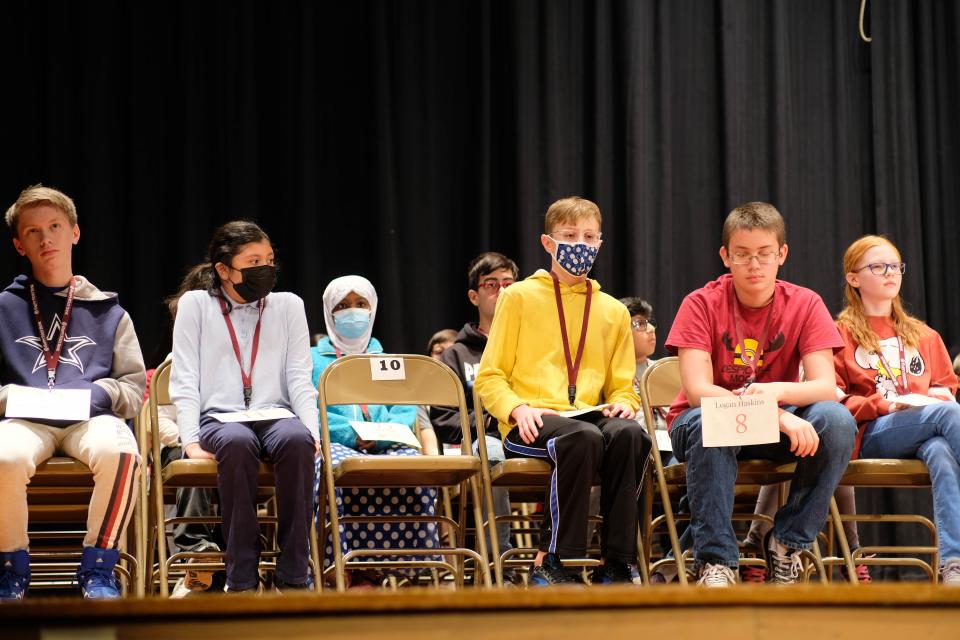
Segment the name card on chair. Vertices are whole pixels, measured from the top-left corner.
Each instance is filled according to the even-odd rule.
[[[778,406],[775,398],[766,394],[701,398],[703,447],[741,446],[774,443],[780,441]]]
[[[348,421],[360,439],[371,441],[387,441],[400,443],[421,450],[421,445],[408,425],[397,423],[384,423],[360,421]]]
[[[60,420],[79,422],[90,420],[91,389],[52,389],[28,387],[11,384],[7,386],[8,391],[5,418]]]
[[[405,380],[405,374],[404,359],[401,357],[377,357],[370,359],[371,375],[372,380]]]

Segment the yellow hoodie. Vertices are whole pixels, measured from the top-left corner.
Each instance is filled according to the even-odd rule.
[[[547,271],[539,270],[528,278],[501,291],[491,330],[474,383],[485,407],[497,419],[503,438],[513,427],[510,416],[513,409],[522,404],[561,411],[573,409],[567,395],[568,377],[552,277]],[[586,339],[577,381],[576,409],[604,403],[619,403],[637,410],[640,404],[632,383],[636,371],[629,312],[622,303],[600,290],[600,284],[592,280],[593,294]],[[586,297],[586,283],[582,282],[569,286],[561,282],[560,287],[572,360],[576,358]]]

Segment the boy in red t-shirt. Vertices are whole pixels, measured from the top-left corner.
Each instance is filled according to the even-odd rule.
[[[769,582],[790,583],[798,581],[801,550],[810,548],[827,515],[830,500],[851,455],[856,427],[848,411],[836,401],[832,353],[844,345],[825,305],[814,291],[776,279],[778,267],[786,261],[785,224],[775,206],[757,201],[734,208],[724,223],[720,256],[730,272],[686,296],[665,343],[668,350],[679,355],[682,388],[667,417],[674,454],[686,464],[695,564],[699,585],[724,586],[736,582],[739,553],[731,518],[738,458],[798,462],[787,504],[777,512],[774,528],[765,541]],[[779,400],[779,443],[738,447],[703,447],[700,398],[761,393],[771,394]],[[799,382],[798,371],[802,363],[806,380]]]

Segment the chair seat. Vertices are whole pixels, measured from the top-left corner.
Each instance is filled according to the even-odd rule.
[[[31,480],[29,487],[58,486],[76,487],[81,486],[92,487],[94,483],[92,473],[88,466],[77,460],[67,457],[53,457],[37,466],[35,474]]]
[[[480,472],[480,459],[475,456],[394,456],[383,455],[379,456],[357,456],[344,459],[333,468],[334,481],[337,487],[451,486],[459,484]]]
[[[534,458],[511,458],[498,463],[491,468],[490,473],[491,482],[493,486],[525,486],[540,487],[546,485],[552,473],[552,466],[545,461]]]
[[[170,462],[162,470],[162,474],[164,489],[169,489],[189,487],[217,488],[217,464],[215,460],[205,459],[182,459]],[[261,461],[257,481],[259,487],[272,487],[274,483],[273,470],[270,464]]]
[[[797,463],[779,463],[763,460],[741,460],[738,466],[737,484],[762,485],[775,484],[792,479]],[[668,484],[686,484],[685,464],[680,463],[664,467],[664,478]]]
[[[850,485],[868,487],[904,487],[917,486],[921,487],[930,486],[931,482],[927,468],[921,460],[911,459],[859,459],[850,462],[840,482],[841,485]]]

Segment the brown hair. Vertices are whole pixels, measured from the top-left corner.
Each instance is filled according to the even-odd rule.
[[[437,344],[447,342],[454,342],[458,334],[456,330],[452,329],[443,329],[438,331],[432,336],[428,342],[426,353],[428,355],[432,355],[433,348]]]
[[[558,224],[574,222],[583,218],[592,217],[597,221],[598,226],[602,225],[602,217],[598,206],[591,201],[577,196],[573,196],[556,200],[548,209],[544,221],[544,232],[549,235]]]
[[[72,199],[61,191],[38,184],[27,187],[21,192],[15,203],[8,208],[5,215],[5,222],[15,237],[18,237],[18,226],[20,214],[27,209],[43,205],[49,205],[63,211],[72,227],[77,225],[77,214],[76,207]]]
[[[879,338],[868,323],[859,289],[854,287],[847,282],[844,289],[846,301],[844,309],[838,314],[837,321],[849,331],[857,343],[876,352],[880,350]],[[899,294],[892,301],[891,317],[896,333],[910,346],[916,348],[925,331],[924,323],[907,312],[903,306]],[[852,243],[845,252],[843,260],[844,274],[852,273],[869,250],[879,246],[888,246],[896,252],[899,260],[900,252],[891,241],[881,236],[868,235],[860,238]]]
[[[782,246],[785,242],[786,233],[784,220],[778,210],[771,204],[759,201],[746,203],[735,207],[728,215],[725,220],[722,231],[722,245],[729,248],[729,244],[732,234],[739,230],[749,230],[757,228],[773,232],[777,238],[778,246]]]

